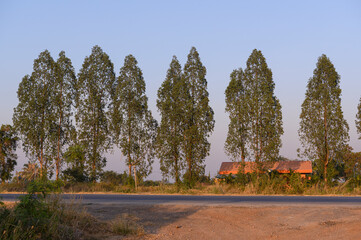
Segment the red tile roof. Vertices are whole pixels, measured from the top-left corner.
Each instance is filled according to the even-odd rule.
[[[304,174],[308,173],[312,173],[312,162],[310,161],[280,161],[272,164],[268,169],[277,171],[280,173],[289,173],[290,169],[295,172]],[[242,163],[238,162],[222,162],[220,169],[219,174],[237,174],[239,169],[240,168]],[[245,173],[250,173],[255,171],[256,169],[256,163],[254,162],[245,162]]]

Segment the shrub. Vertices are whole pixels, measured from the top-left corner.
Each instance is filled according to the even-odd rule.
[[[7,209],[3,209],[1,214],[0,227],[1,239],[56,239],[54,236],[56,235],[58,223],[58,218],[57,213],[52,212],[45,200],[48,193],[57,187],[57,183],[39,181],[29,184],[28,189],[28,194],[20,198],[20,202],[16,205],[13,211]]]
[[[110,224],[111,226],[112,232],[123,235],[130,235],[128,234],[135,235],[140,235],[144,234],[144,229],[137,224],[137,221],[138,219],[129,215],[125,214],[123,214],[122,217],[114,219]]]
[[[125,172],[122,174],[117,173],[113,171],[104,171],[100,176],[100,181],[106,183],[110,183],[114,185],[117,185],[126,183],[127,179],[127,175]]]
[[[81,182],[89,182],[89,179],[83,169],[76,167],[74,168],[67,168],[67,169],[63,171],[63,179],[68,182],[76,183]]]

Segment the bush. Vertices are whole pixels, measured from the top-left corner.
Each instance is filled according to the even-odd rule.
[[[153,186],[153,187],[155,186],[159,186],[162,184],[160,183],[162,182],[158,181],[147,180],[148,181],[144,181],[142,184],[142,186],[148,187]]]
[[[100,181],[105,183],[109,183],[115,185],[125,184],[127,181],[127,177],[128,177],[126,173],[120,174],[113,171],[104,171],[100,176]]]
[[[75,206],[71,204],[66,205],[61,203],[58,195],[52,194],[58,192],[63,182],[55,181],[34,181],[28,187],[28,194],[22,197],[13,209],[6,208],[0,200],[0,240],[33,240],[52,239],[56,240],[64,239],[103,239],[105,235],[124,234],[122,235],[133,234],[142,234],[143,230],[134,219],[128,217],[120,218],[110,223],[100,221],[84,211],[79,211],[79,206]],[[101,234],[99,238],[94,237],[94,234]]]
[[[110,225],[113,232],[118,234],[125,235],[130,235],[128,234],[135,235],[141,235],[144,233],[144,229],[137,224],[137,221],[138,219],[129,215],[125,214],[123,214],[123,216],[119,218],[117,218],[111,221]]]
[[[88,178],[83,169],[79,168],[67,168],[67,169],[63,171],[63,179],[68,182],[76,183],[81,182],[89,182],[89,178]]]
[[[40,181],[29,184],[28,189],[28,194],[20,198],[20,202],[16,205],[13,211],[6,209],[2,209],[1,212],[0,227],[1,239],[56,239],[56,235],[58,223],[58,217],[56,212],[51,211],[50,206],[45,200],[48,193],[58,188],[58,183],[53,183],[49,181]]]

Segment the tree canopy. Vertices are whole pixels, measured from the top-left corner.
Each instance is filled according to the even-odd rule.
[[[65,56],[65,52],[61,51],[59,54],[59,57],[55,64],[55,79],[54,84],[52,87],[52,95],[51,93],[52,100],[54,120],[52,133],[54,134],[52,138],[53,142],[54,155],[56,155],[56,178],[58,180],[62,164],[63,153],[63,149],[66,144],[69,145],[71,141],[71,133],[75,130],[71,120],[71,116],[72,116],[75,98],[76,77],[74,68],[70,59]]]
[[[184,67],[183,75],[182,77],[185,85],[184,98],[184,110],[185,114],[184,131],[185,144],[183,144],[183,152],[184,152],[187,164],[187,178],[190,184],[199,176],[204,174],[205,165],[204,164],[205,158],[209,155],[210,145],[208,138],[213,131],[215,122],[213,109],[209,105],[208,91],[207,89],[206,70],[201,61],[198,53],[195,47],[192,47],[188,56],[187,61]]]
[[[327,181],[328,166],[332,160],[336,160],[338,154],[342,154],[345,150],[349,137],[348,132],[349,128],[342,111],[341,106],[341,98],[340,77],[336,71],[334,66],[330,60],[326,55],[322,55],[318,60],[316,67],[313,73],[313,77],[309,79],[300,117],[301,121],[299,131],[300,140],[303,147],[303,155],[315,161],[317,167],[321,170],[323,179]]]
[[[268,67],[265,59],[261,51],[254,49],[247,61],[247,65],[243,73],[242,69],[232,71],[230,78],[231,78],[229,85],[226,90],[226,110],[229,114],[230,120],[229,128],[225,148],[226,152],[234,160],[240,158],[244,162],[246,157],[256,162],[258,170],[262,170],[267,167],[267,163],[278,159],[281,145],[281,135],[283,134],[281,105],[274,93],[275,86],[272,75],[272,71]]]
[[[16,155],[17,141],[18,139],[14,130],[10,125],[2,125],[0,129],[0,178],[2,183],[10,179],[12,175],[11,174],[17,164],[17,153]]]
[[[249,109],[248,102],[249,94],[246,89],[247,88],[246,81],[243,70],[240,68],[232,72],[230,76],[230,82],[225,92],[226,98],[226,110],[229,114],[230,123],[229,123],[227,136],[225,144],[225,152],[235,161],[239,161],[240,158],[244,164],[245,159],[248,154],[248,150],[247,148],[250,134],[249,129],[250,125],[248,107]]]
[[[182,144],[184,144],[184,126],[185,122],[184,99],[184,82],[182,79],[182,68],[177,58],[174,55],[172,60],[165,79],[158,91],[157,107],[161,116],[161,122],[158,130],[157,139],[157,155],[160,160],[161,170],[165,177],[169,176],[174,178],[177,186],[180,184],[183,169],[185,165],[184,156],[182,149]]]
[[[157,127],[157,123],[148,109],[148,99],[145,94],[145,83],[141,69],[137,66],[137,62],[133,55],[128,55],[125,59],[123,67],[121,67],[119,76],[116,83],[115,94],[113,100],[111,113],[112,117],[112,127],[115,141],[121,149],[124,156],[126,156],[129,169],[129,176],[131,176],[132,166],[134,170],[135,182],[137,186],[137,171],[144,177],[148,176],[151,172],[154,155],[154,149]]]
[[[54,126],[54,106],[52,99],[56,76],[55,71],[55,63],[48,50],[46,50],[39,54],[38,58],[34,60],[33,71],[31,76],[27,75],[23,78],[18,90],[18,96],[19,102],[17,106],[14,110],[13,121],[15,129],[19,134],[23,144],[23,148],[29,158],[34,161],[37,161],[40,166],[40,176],[43,177],[47,176],[48,168],[53,159],[53,148],[52,141]]]
[[[84,62],[78,76],[78,80],[76,88],[77,92],[76,97],[76,115],[78,138],[79,144],[83,147],[86,154],[87,164],[91,179],[95,181],[98,177],[103,167],[105,166],[106,160],[103,156],[103,153],[109,149],[111,142],[109,131],[109,126],[108,111],[111,100],[112,92],[115,87],[115,76],[113,64],[107,54],[98,46],[93,46],[91,55],[85,58]]]

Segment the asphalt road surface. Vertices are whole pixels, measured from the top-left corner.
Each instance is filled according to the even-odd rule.
[[[65,200],[79,200],[83,203],[88,204],[115,204],[150,205],[160,204],[173,205],[181,204],[188,205],[221,206],[248,206],[281,205],[311,205],[344,206],[350,206],[361,207],[361,196],[348,197],[340,196],[240,196],[200,195],[148,195],[126,194],[61,194],[62,198]],[[0,198],[4,201],[16,201],[23,194],[0,194]]]

